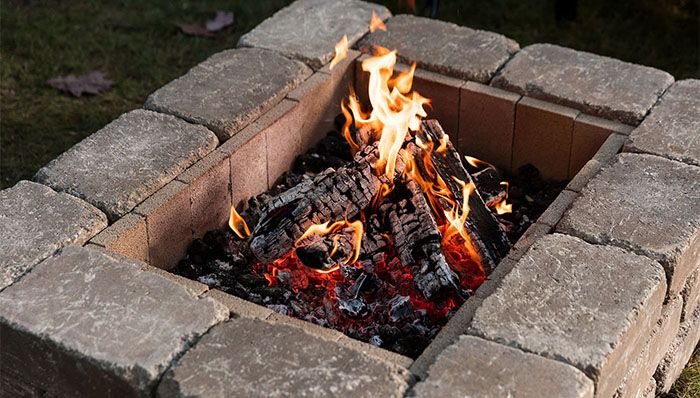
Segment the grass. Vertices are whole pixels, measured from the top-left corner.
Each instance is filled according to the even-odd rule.
[[[20,179],[30,179],[38,168],[126,111],[141,107],[148,94],[214,53],[234,46],[240,36],[292,0],[212,0],[205,2],[181,0],[78,0],[67,2],[35,0],[31,1],[3,0],[0,6],[0,189],[11,186]],[[442,0],[439,18],[475,28],[499,32],[516,40],[523,46],[538,42],[550,42],[663,69],[674,75],[677,79],[700,76],[698,5],[697,0],[631,0],[623,1],[595,0],[579,1],[578,16],[573,22],[557,23],[554,17],[554,0],[517,1],[513,0]],[[46,79],[69,74],[83,74],[95,70],[100,70],[117,83],[112,90],[99,95],[76,98],[65,95],[46,85]],[[235,28],[227,28],[213,39],[185,36],[174,26],[174,22],[200,23],[212,17],[216,10],[234,11],[236,20]],[[682,398],[700,396],[700,356],[697,352],[670,396]],[[379,0],[395,13],[410,12],[399,0]]]

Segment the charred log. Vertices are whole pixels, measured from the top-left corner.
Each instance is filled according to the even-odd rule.
[[[510,244],[505,232],[493,214],[486,206],[480,194],[476,190],[469,198],[470,211],[466,223],[468,233],[479,255],[486,272],[490,273],[510,249]],[[431,158],[437,171],[453,194],[457,202],[461,203],[463,198],[461,187],[452,177],[455,177],[467,183],[474,182],[462,163],[461,157],[449,140],[444,151],[433,151]],[[440,142],[445,133],[437,120],[424,120],[422,124],[422,132],[428,135],[434,143]]]

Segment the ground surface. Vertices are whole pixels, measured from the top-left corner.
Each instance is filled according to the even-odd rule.
[[[140,107],[148,94],[212,54],[235,45],[240,36],[291,0],[244,1],[240,0],[216,0],[201,2],[159,0],[147,2],[130,0],[110,1],[77,0],[69,2],[4,0],[0,5],[0,189],[11,186],[20,179],[31,178],[38,168],[125,111]],[[512,37],[523,46],[537,42],[550,42],[663,69],[680,79],[700,76],[699,7],[697,0],[669,0],[662,2],[648,0],[611,2],[606,0],[579,1],[577,18],[571,22],[557,22],[554,16],[554,0],[521,1],[509,0],[442,0],[439,18],[475,28],[495,31]],[[117,84],[112,90],[96,96],[79,98],[69,97],[46,85],[45,80],[63,75],[85,73],[100,69]],[[234,11],[236,20],[235,27],[226,29],[212,39],[185,36],[174,26],[173,22],[202,23],[213,16],[216,10]],[[696,355],[679,382],[674,397],[700,396],[700,356]],[[396,13],[407,12],[406,0],[380,0]],[[419,10],[425,0],[416,0]]]

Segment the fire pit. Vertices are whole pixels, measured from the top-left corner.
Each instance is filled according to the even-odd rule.
[[[697,81],[676,82],[664,72],[547,44],[522,48],[504,36],[411,16],[391,16],[385,8],[357,1],[299,0],[244,36],[236,49],[217,54],[152,94],[143,109],[124,115],[41,169],[35,183],[25,182],[3,194],[2,215],[31,213],[35,220],[65,218],[67,224],[43,223],[57,238],[24,234],[39,251],[21,250],[0,283],[0,326],[8,349],[0,358],[2,391],[79,395],[101,394],[106,389],[117,395],[304,395],[447,396],[460,393],[502,394],[504,390],[538,396],[634,396],[668,390],[700,337],[698,269],[699,231],[697,150],[692,132],[697,130]],[[24,211],[26,191],[63,205]],[[684,145],[661,145],[651,136],[657,125],[669,126],[660,140]],[[26,219],[12,223],[19,232],[35,228]],[[52,256],[59,247],[87,243]],[[678,113],[696,115],[676,123]]]

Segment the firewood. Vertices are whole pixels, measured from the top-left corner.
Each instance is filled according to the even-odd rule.
[[[482,264],[487,273],[491,272],[510,249],[510,244],[505,232],[493,214],[486,206],[479,192],[475,190],[468,200],[470,211],[466,223],[468,233],[481,259]],[[462,164],[461,157],[452,144],[447,140],[446,149],[440,152],[434,151],[431,156],[432,161],[437,171],[453,194],[458,204],[463,200],[461,187],[453,178],[457,178],[466,183],[473,183],[472,178]],[[445,134],[438,121],[434,120],[424,120],[422,124],[422,132],[428,135],[434,143],[439,143]]]

